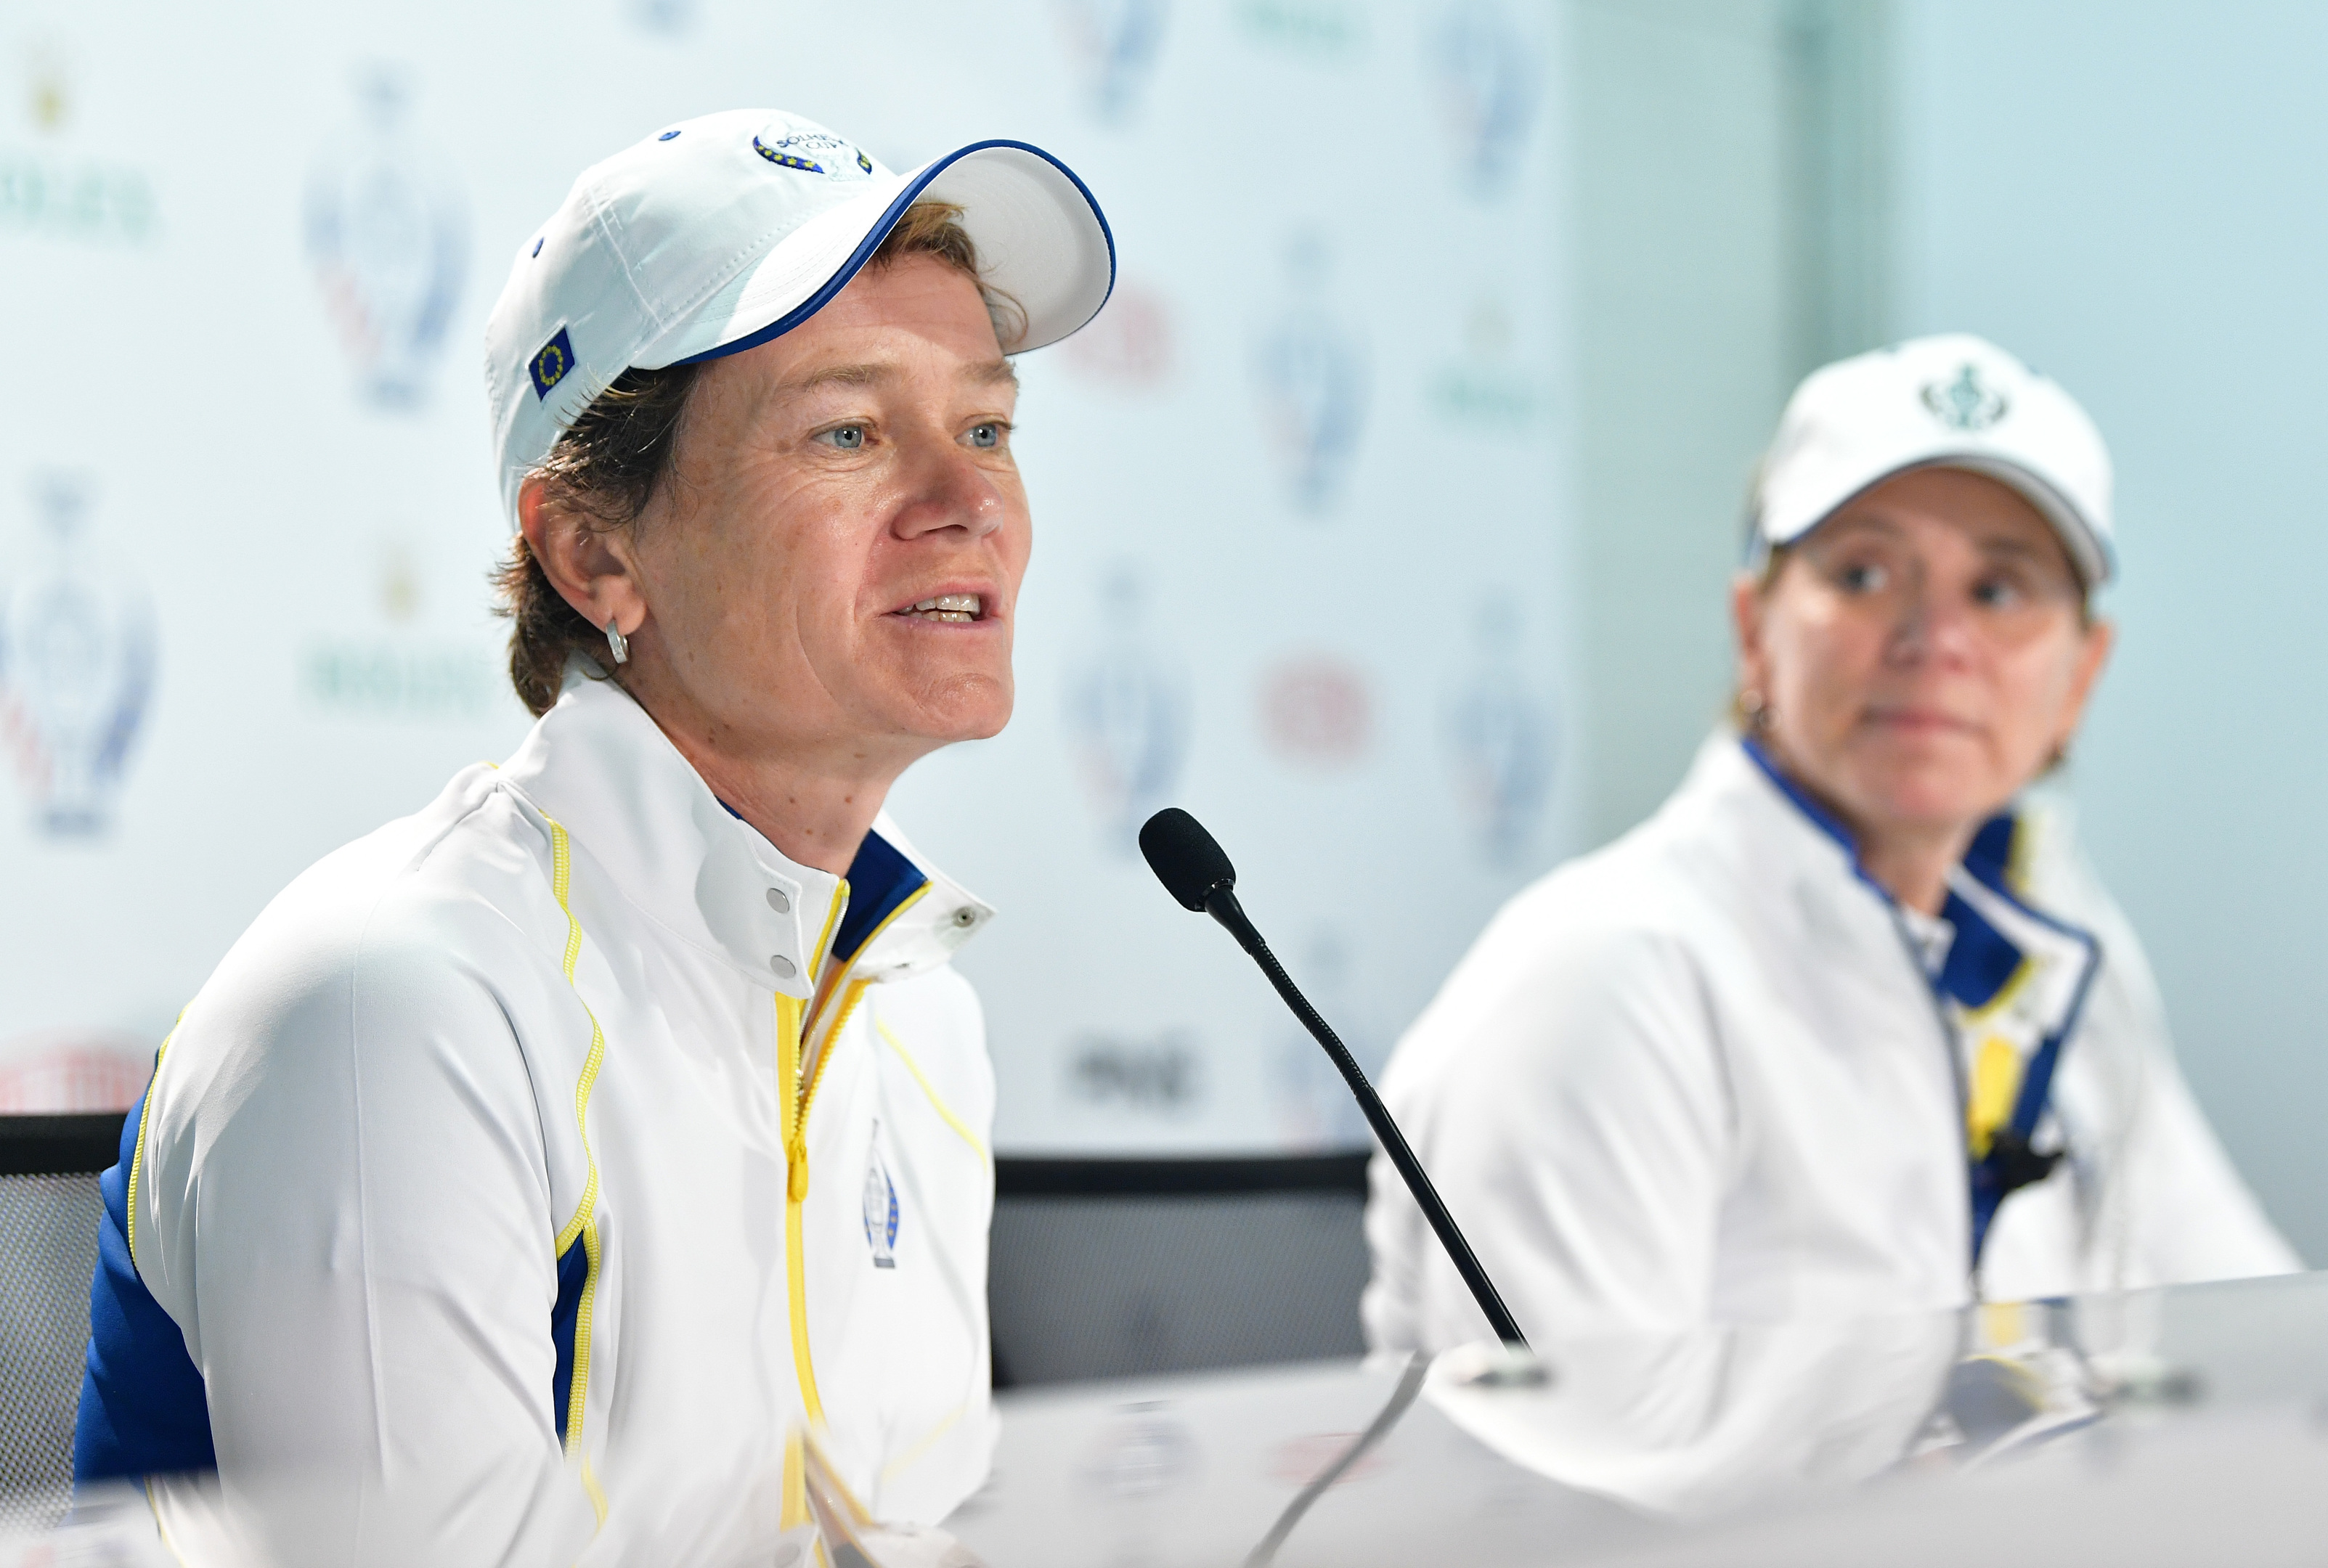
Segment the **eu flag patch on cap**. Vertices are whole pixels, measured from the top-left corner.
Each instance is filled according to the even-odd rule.
[[[562,379],[572,367],[573,358],[568,330],[562,326],[551,341],[539,351],[530,363],[530,373],[539,398],[545,398],[551,388]]]

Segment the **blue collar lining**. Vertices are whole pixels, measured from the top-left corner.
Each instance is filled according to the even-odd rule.
[[[846,875],[850,897],[833,938],[831,952],[843,963],[852,960],[868,938],[910,897],[930,880],[913,862],[875,831],[867,832]],[[738,821],[746,820],[740,812],[723,799],[718,804]]]

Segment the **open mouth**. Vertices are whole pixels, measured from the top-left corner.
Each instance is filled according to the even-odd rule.
[[[974,593],[950,593],[924,600],[895,613],[909,619],[948,624],[970,624],[983,617],[983,597]]]

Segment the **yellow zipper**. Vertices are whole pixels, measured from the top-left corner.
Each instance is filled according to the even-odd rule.
[[[776,994],[779,1084],[783,1093],[781,1127],[786,1156],[786,1258],[792,1340],[797,1377],[809,1419],[821,1427],[824,1419],[809,1348],[802,1216],[810,1180],[805,1129],[812,1102],[837,1040],[871,981],[850,978],[858,959],[872,949],[886,929],[929,891],[925,881],[867,936],[844,970],[819,981],[809,1002]],[[820,975],[850,890],[845,878],[840,881],[808,974]],[[802,1081],[803,1048],[833,995],[840,997],[805,1084]]]

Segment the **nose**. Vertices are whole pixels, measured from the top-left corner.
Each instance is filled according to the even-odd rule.
[[[892,530],[900,539],[913,539],[950,529],[961,529],[966,539],[977,540],[999,529],[1008,518],[1008,502],[1000,486],[967,451],[951,440],[934,439],[924,444],[910,471],[907,497],[893,518]]]
[[[1886,646],[1887,658],[1897,665],[1914,665],[1929,658],[1959,659],[1970,654],[1973,625],[1968,605],[1935,589],[1929,574],[1920,571],[1911,574],[1899,602],[1898,616]]]

